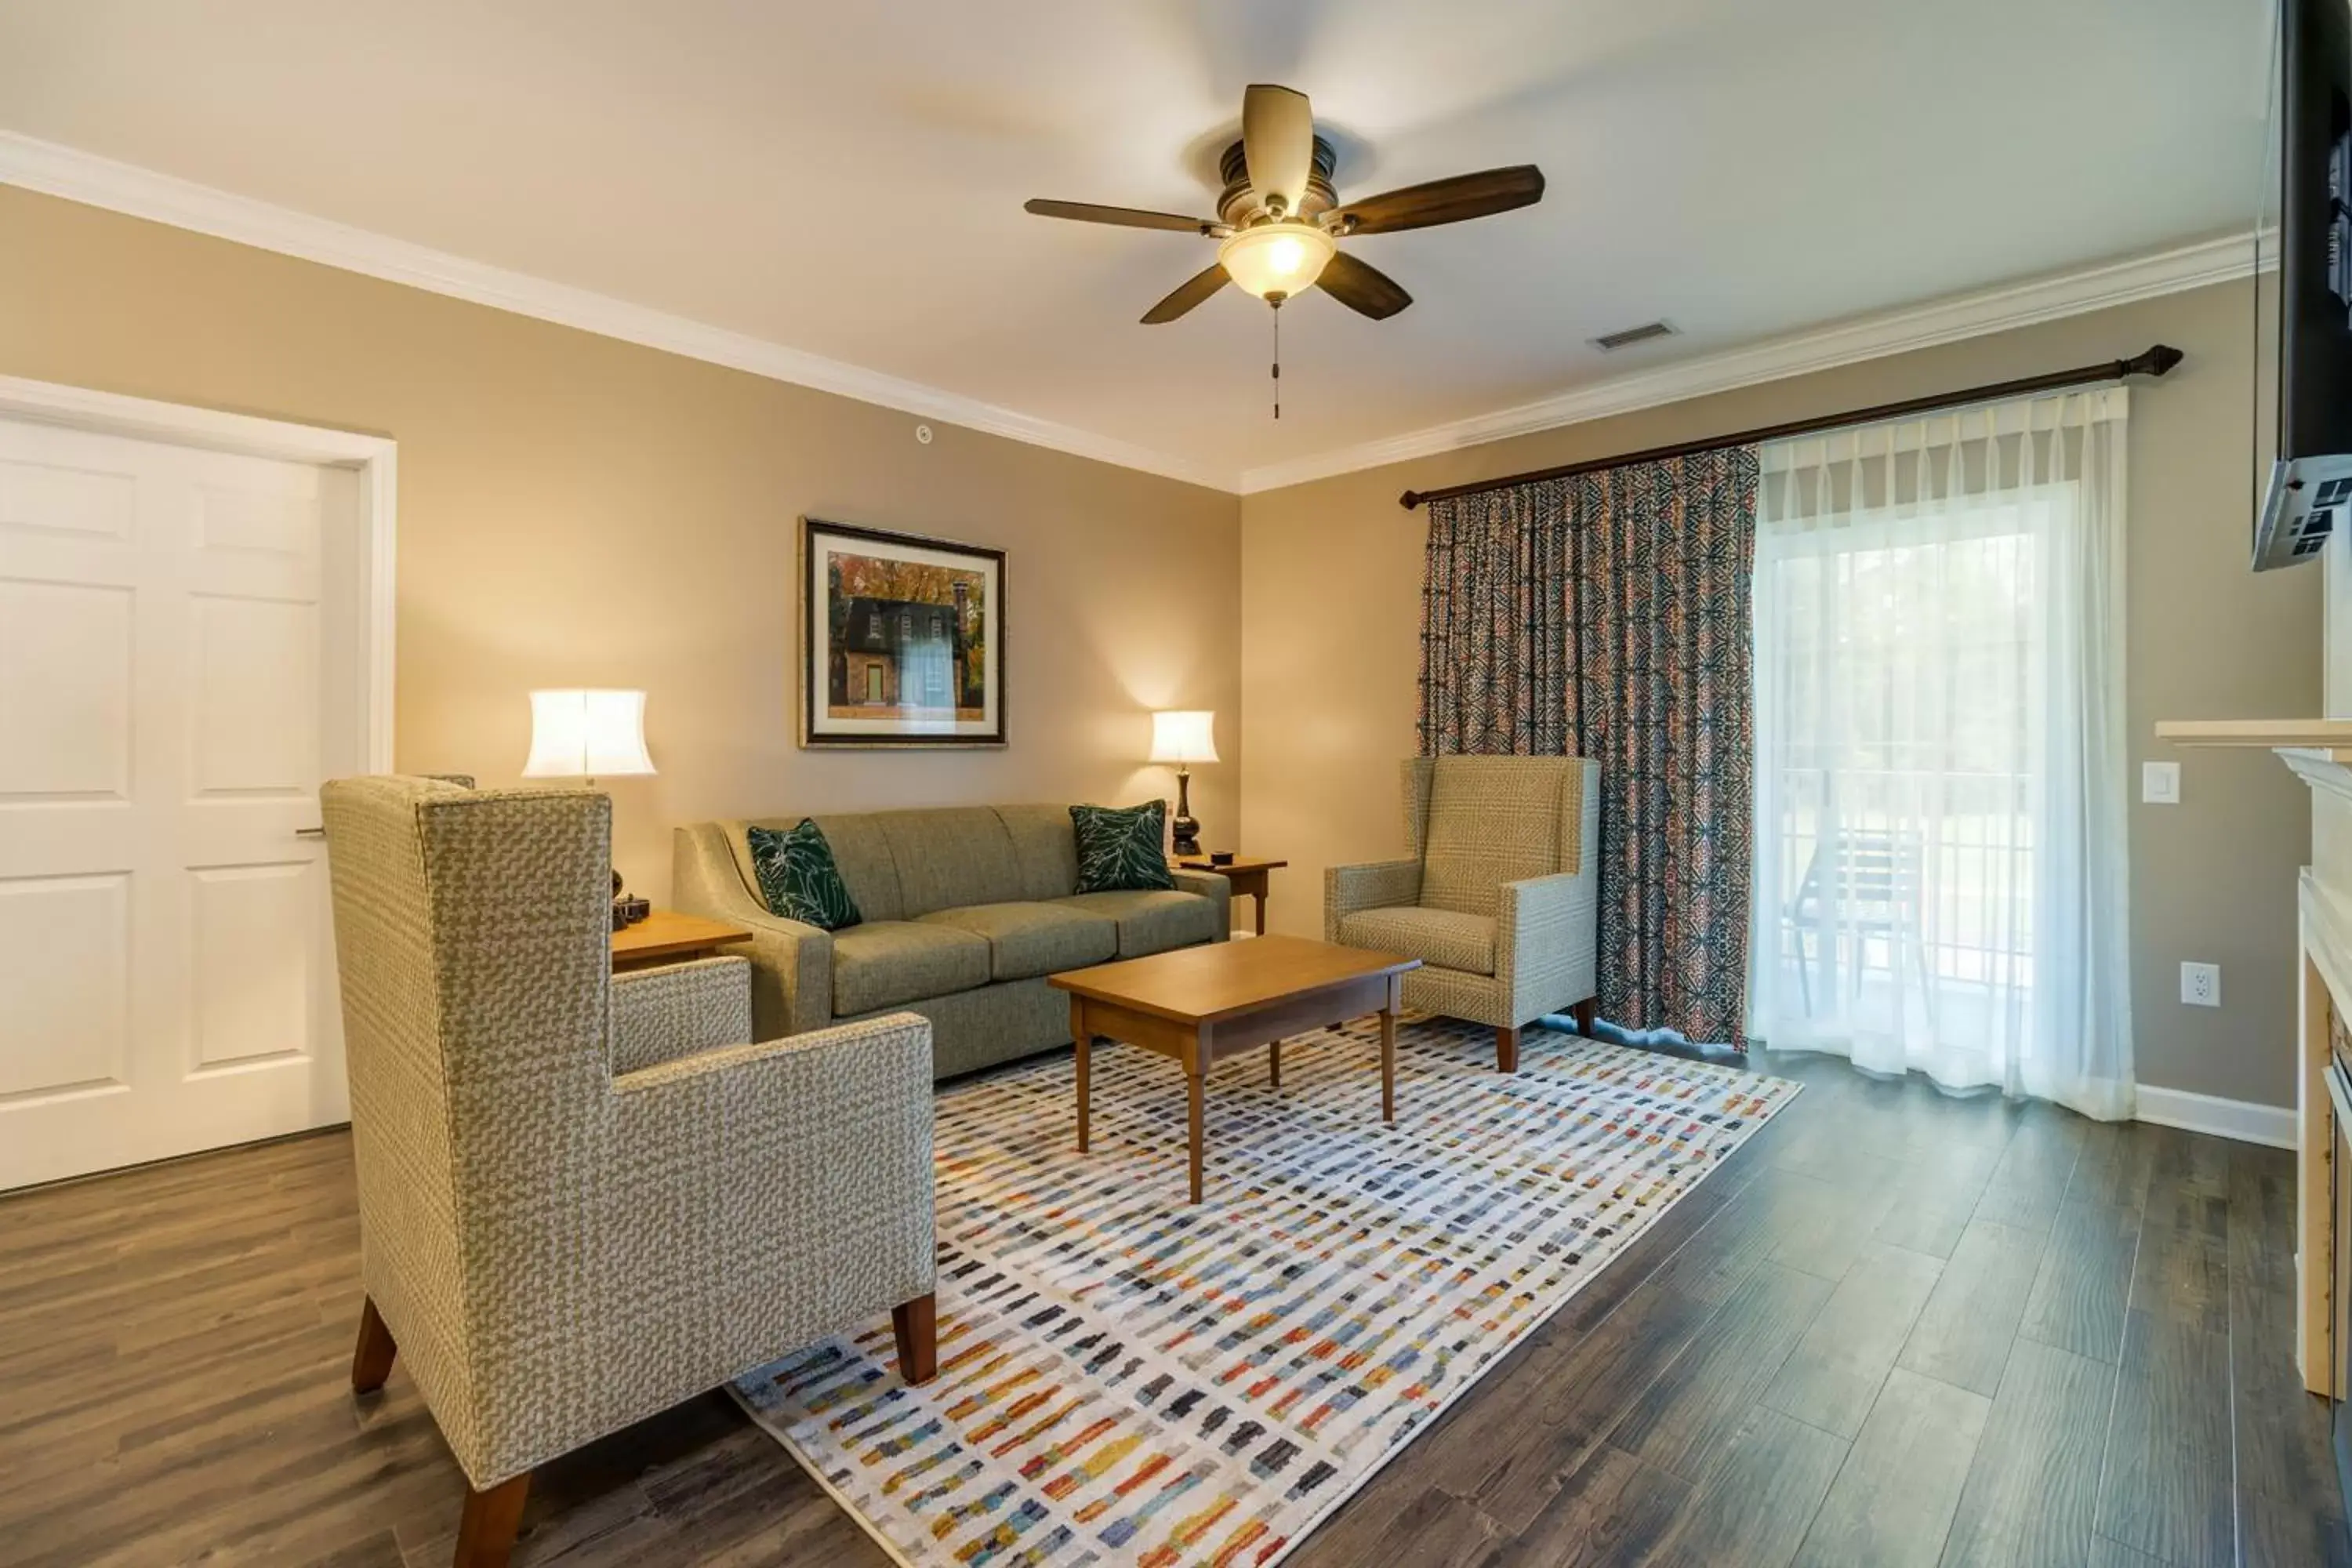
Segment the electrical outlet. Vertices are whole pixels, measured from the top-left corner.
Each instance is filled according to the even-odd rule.
[[[2180,767],[2178,762],[2147,761],[2143,763],[2143,803],[2176,805],[2180,803]]]
[[[2218,963],[2184,962],[2180,964],[2180,1001],[2185,1005],[2216,1007],[2221,1005],[2221,972]]]

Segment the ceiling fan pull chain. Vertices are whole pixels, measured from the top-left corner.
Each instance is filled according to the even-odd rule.
[[[1279,302],[1273,308],[1274,331],[1274,353],[1272,368],[1273,388],[1273,417],[1277,422],[1281,416],[1280,393],[1280,328]]]

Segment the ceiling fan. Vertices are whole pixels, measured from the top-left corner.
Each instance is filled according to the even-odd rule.
[[[1339,247],[1345,237],[1450,224],[1512,210],[1540,200],[1545,179],[1534,164],[1498,168],[1406,187],[1340,205],[1331,182],[1336,162],[1330,143],[1315,132],[1308,97],[1289,88],[1258,83],[1245,89],[1242,137],[1224,152],[1219,169],[1225,183],[1215,219],[1082,203],[1033,198],[1024,206],[1032,214],[1087,222],[1185,232],[1221,240],[1217,262],[1179,286],[1141,317],[1143,324],[1172,322],[1233,282],[1275,307],[1318,284],[1339,302],[1375,321],[1392,316],[1412,304],[1412,297],[1391,278]]]

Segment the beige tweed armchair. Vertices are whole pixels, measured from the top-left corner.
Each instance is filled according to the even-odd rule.
[[[1327,868],[1325,934],[1331,942],[1419,956],[1424,965],[1403,977],[1405,1005],[1494,1026],[1500,1071],[1516,1073],[1520,1027],[1548,1014],[1571,1009],[1582,1032],[1593,1031],[1597,941],[1598,763],[1566,757],[1449,756],[1406,761],[1402,771],[1410,858]]]
[[[904,1376],[925,1382],[935,1367],[931,1058],[928,1023],[904,1014],[751,1045],[748,963],[729,957],[614,976],[609,957],[609,799],[588,792],[482,792],[414,777],[333,781],[322,790],[350,1070],[365,1293],[352,1381],[362,1394],[381,1389],[399,1354],[469,1482],[456,1549],[461,1568],[506,1563],[535,1466],[889,1308]]]

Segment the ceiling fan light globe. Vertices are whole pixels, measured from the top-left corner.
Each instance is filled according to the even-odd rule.
[[[1306,223],[1281,222],[1258,225],[1234,233],[1220,246],[1219,260],[1234,283],[1254,297],[1293,296],[1312,287],[1337,249],[1330,237],[1316,226]]]

